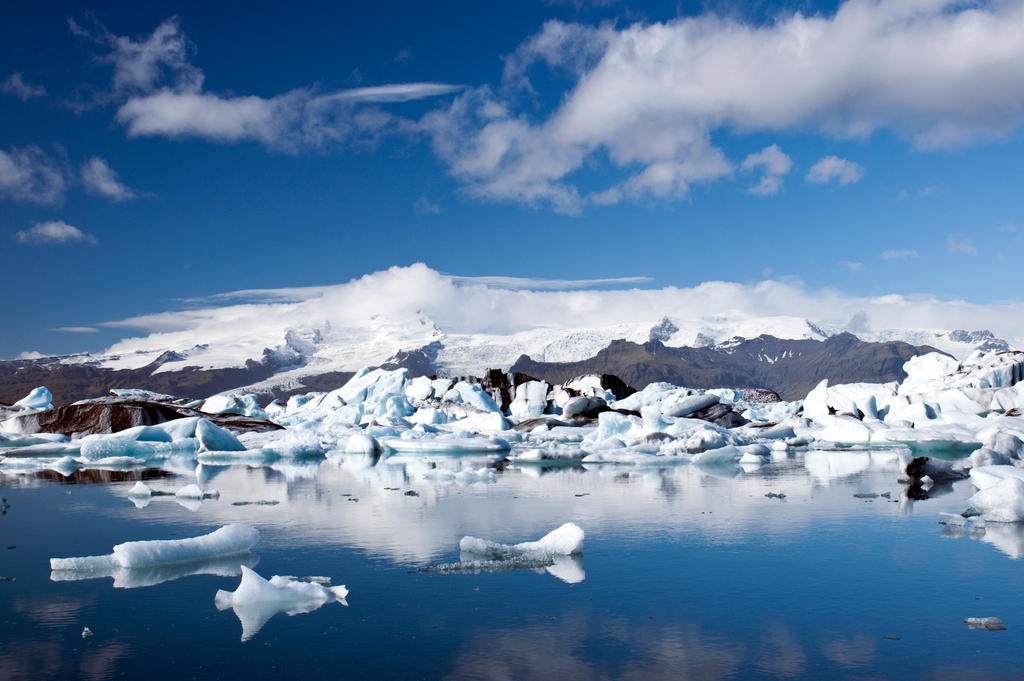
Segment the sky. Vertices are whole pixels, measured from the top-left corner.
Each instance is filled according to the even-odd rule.
[[[0,269],[6,282],[0,357],[101,349],[134,332],[123,321],[207,305],[221,292],[332,286],[393,267],[424,263],[433,271],[495,283],[503,277],[554,288],[691,287],[719,280],[755,290],[764,281],[780,282],[819,309],[835,298],[869,301],[888,294],[934,301],[964,301],[989,315],[1021,303],[1019,266],[1024,242],[1024,1],[852,0],[845,2],[696,2],[310,3],[300,7],[230,3],[31,3],[13,0],[0,27]]]

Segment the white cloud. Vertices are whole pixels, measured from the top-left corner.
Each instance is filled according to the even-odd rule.
[[[276,151],[291,153],[338,144],[373,145],[383,134],[409,128],[410,124],[372,105],[406,102],[458,92],[462,86],[436,82],[399,83],[322,92],[315,86],[300,88],[269,97],[226,95],[203,91],[204,72],[189,62],[189,43],[176,17],[163,21],[149,37],[138,40],[116,35],[97,22],[86,28],[73,20],[69,21],[72,32],[108,49],[99,60],[114,65],[112,91],[107,100],[120,102],[116,117],[132,137],[200,138],[222,143],[256,142]]]
[[[969,237],[963,234],[949,234],[947,237],[947,247],[949,252],[953,254],[957,254],[974,255],[978,252],[977,248]]]
[[[841,261],[840,264],[842,266],[846,269],[852,272],[860,272],[864,270],[865,266],[863,262],[855,261]]]
[[[98,332],[98,329],[93,327],[69,326],[67,327],[60,327],[52,329],[51,331],[69,333],[94,333]]]
[[[41,86],[34,86],[27,84],[23,79],[21,72],[15,72],[0,84],[0,90],[6,93],[17,97],[23,101],[36,97],[45,95],[45,88]]]
[[[856,163],[833,155],[822,158],[813,165],[805,177],[806,182],[825,184],[835,180],[841,186],[858,182],[863,178],[865,171],[863,167]]]
[[[115,202],[120,202],[138,197],[137,193],[122,183],[117,173],[109,166],[105,160],[99,157],[92,157],[82,166],[80,172],[83,183],[87,190],[105,197]]]
[[[534,330],[548,338],[560,330],[639,324],[645,329],[666,315],[697,328],[711,320],[780,317],[809,319],[824,328],[847,329],[855,318],[860,329],[990,329],[1001,337],[1024,340],[1024,304],[978,304],[926,295],[850,296],[834,289],[811,290],[797,283],[765,281],[754,284],[713,281],[691,287],[639,288],[644,282],[622,283],[629,288],[599,289],[601,279],[581,288],[567,288],[561,281],[556,290],[545,289],[542,281],[512,278],[512,287],[491,278],[450,277],[419,264],[374,273],[334,286],[287,290],[284,296],[265,291],[266,303],[251,295],[238,304],[160,313],[107,323],[105,327],[142,329],[149,335],[120,341],[108,351],[126,357],[135,352],[188,351],[199,343],[207,343],[221,365],[239,365],[246,359],[260,356],[264,347],[284,343],[288,330],[306,338],[319,331],[338,348],[369,347],[384,329],[416,346],[437,338],[435,334],[494,334],[500,336]],[[346,359],[352,363],[371,361],[367,356]]]
[[[176,91],[195,92],[200,89],[203,81],[203,73],[188,62],[188,43],[176,16],[162,22],[149,37],[139,40],[114,35],[103,25],[92,20],[86,27],[70,18],[68,23],[72,33],[105,47],[108,51],[99,60],[113,65],[113,87],[116,92],[127,93],[145,93],[154,90],[161,81],[170,78]]]
[[[13,236],[14,241],[21,244],[37,244],[42,245],[76,243],[77,242],[96,243],[98,239],[93,235],[83,232],[77,228],[61,221],[50,221],[36,224],[29,229],[16,232]]]
[[[15,359],[22,360],[31,360],[40,359],[49,356],[37,351],[24,351],[19,354]]]
[[[28,146],[19,148],[11,148],[9,152],[0,151],[0,197],[43,204],[57,204],[63,200],[66,184],[62,167],[36,146]]]
[[[884,260],[889,261],[895,261],[904,260],[910,258],[914,258],[918,257],[918,252],[913,249],[895,249],[893,250],[887,250],[881,253],[880,257]]]
[[[571,175],[588,163],[605,159],[628,179],[591,197],[595,202],[610,203],[631,197],[626,185],[677,198],[682,186],[670,169],[722,154],[711,144],[712,132],[811,132],[839,138],[861,138],[881,129],[891,130],[921,148],[949,147],[998,138],[1015,129],[1024,117],[1024,13],[1020,2],[963,3],[958,0],[848,0],[829,16],[780,15],[774,22],[754,26],[709,14],[662,23],[594,27],[551,21],[521,46],[505,64],[505,86],[533,85],[527,76],[538,63],[568,75],[572,83],[568,91],[551,93],[547,100],[560,102],[554,110],[538,116],[517,111],[515,92],[501,98],[485,87],[462,94],[450,107],[422,119],[423,129],[432,136],[437,153],[473,195],[493,200],[547,203],[566,212],[578,211],[586,200]],[[844,184],[858,180],[863,170],[846,164],[833,178]],[[713,171],[705,170],[699,182],[729,174],[724,156]],[[770,179],[757,190],[770,193],[776,183]]]
[[[759,183],[750,187],[748,193],[765,196],[776,194],[781,188],[785,176],[791,171],[793,164],[792,159],[782,151],[778,145],[774,144],[764,148],[759,152],[748,155],[740,166],[742,170],[749,173],[759,169],[763,169],[763,175]]]

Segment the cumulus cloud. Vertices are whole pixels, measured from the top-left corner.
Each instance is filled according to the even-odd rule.
[[[792,159],[782,151],[778,145],[774,144],[763,149],[759,152],[748,155],[744,160],[741,167],[744,172],[752,172],[756,170],[762,170],[763,174],[760,181],[748,189],[748,193],[764,196],[776,194],[780,189],[785,176],[789,173],[793,165]]]
[[[564,330],[613,328],[611,337],[645,337],[651,326],[667,314],[678,326],[695,330],[727,320],[748,321],[751,335],[766,332],[757,319],[810,320],[824,329],[844,330],[856,319],[858,329],[920,329],[987,328],[1004,338],[1024,339],[1024,305],[1017,303],[984,305],[923,295],[851,296],[833,289],[812,290],[795,283],[768,280],[753,284],[713,281],[690,287],[641,288],[647,282],[627,280],[615,288],[600,288],[600,282],[574,289],[559,281],[557,288],[545,288],[543,280],[511,278],[512,287],[500,279],[451,277],[419,264],[373,273],[339,285],[306,289],[288,289],[280,297],[270,291],[242,296],[239,303],[228,296],[218,299],[225,304],[154,314],[106,323],[106,327],[142,329],[146,335],[117,342],[109,351],[122,356],[137,352],[189,351],[201,342],[209,344],[209,361],[230,365],[261,355],[263,348],[285,343],[289,334],[310,337],[322,333],[324,341],[346,353],[348,348],[381,346],[379,339],[387,337],[389,343],[377,358],[365,357],[365,350],[344,360],[356,366],[376,360],[383,361],[401,344],[410,349],[436,340],[439,334],[493,334],[507,342],[510,334],[533,332],[543,341]],[[575,336],[580,343],[588,340],[586,333]],[[787,328],[802,326],[787,321]]]
[[[963,234],[949,234],[947,237],[947,247],[949,252],[953,254],[975,255],[978,251],[977,248],[969,237]]]
[[[66,187],[64,172],[62,165],[53,159],[36,146],[13,147],[7,152],[0,150],[0,197],[46,205],[60,203],[63,199]]]
[[[530,71],[540,65],[569,76],[572,86],[548,99],[560,102],[552,111],[533,117],[516,109],[514,95],[499,96],[486,87],[464,93],[446,108],[421,121],[452,175],[464,182],[471,194],[490,199],[550,204],[558,210],[577,213],[590,197],[597,203],[613,203],[645,192],[677,198],[692,181],[708,181],[728,175],[729,163],[710,141],[714,132],[813,132],[836,138],[861,138],[886,128],[922,148],[948,147],[998,138],[1015,129],[1024,117],[1024,14],[1020,2],[963,3],[958,0],[847,0],[831,15],[782,14],[773,22],[755,25],[709,14],[661,23],[593,27],[550,20],[506,61],[504,83],[509,87],[531,88]],[[589,197],[573,182],[572,174],[587,163],[606,159],[629,179]],[[855,182],[864,171],[842,163],[825,175],[842,183]],[[769,194],[776,183],[770,178],[756,188]],[[702,167],[701,173],[680,173],[680,169]]]
[[[857,163],[833,155],[822,158],[813,165],[805,177],[806,182],[824,184],[836,181],[841,186],[858,182],[862,179],[865,173],[865,169]]]
[[[99,157],[91,157],[81,168],[80,173],[82,181],[88,191],[105,197],[115,202],[120,202],[132,199],[137,197],[137,193],[125,185],[120,179],[118,175],[105,160]]]
[[[45,95],[45,88],[41,86],[32,86],[25,82],[20,72],[15,72],[0,84],[0,90],[6,93],[17,97],[23,101],[36,97]]]
[[[904,260],[910,258],[914,258],[918,257],[918,252],[913,249],[894,249],[892,250],[887,250],[882,252],[880,257],[884,260],[889,261],[895,261]]]
[[[80,242],[96,244],[97,240],[95,236],[84,232],[73,226],[61,221],[50,221],[36,224],[29,229],[16,232],[13,236],[14,241],[21,244],[34,244],[41,245],[64,244]]]

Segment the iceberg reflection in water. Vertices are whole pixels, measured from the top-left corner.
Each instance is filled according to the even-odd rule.
[[[148,587],[195,575],[209,575],[227,577],[238,577],[241,573],[242,567],[253,568],[259,563],[260,556],[247,550],[246,552],[224,557],[217,557],[176,564],[132,568],[119,566],[100,567],[99,569],[61,570],[51,570],[50,580],[56,582],[77,581],[109,577],[114,578],[113,588],[130,589]]]

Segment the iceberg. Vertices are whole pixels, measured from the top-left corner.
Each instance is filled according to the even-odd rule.
[[[509,545],[486,540],[470,536],[463,537],[459,544],[460,552],[492,560],[500,560],[514,558],[549,558],[555,556],[564,556],[582,553],[583,548],[584,532],[579,526],[571,522],[562,525],[538,540]]]
[[[503,439],[495,438],[408,439],[398,438],[384,438],[379,441],[382,446],[392,451],[402,453],[451,453],[455,454],[470,453],[503,452],[510,450],[510,444]]]
[[[192,538],[172,540],[150,540],[126,542],[113,547],[113,552],[108,555],[50,559],[51,570],[80,570],[105,571],[118,568],[137,568],[184,563],[217,557],[244,553],[250,550],[259,540],[259,532],[251,526],[240,524],[230,524],[222,527],[208,534]]]
[[[332,600],[347,606],[346,598],[349,592],[345,586],[330,587],[317,582],[296,580],[285,576],[274,576],[267,580],[248,567],[241,566],[241,582],[234,592],[218,590],[215,595],[215,604],[218,610],[232,609],[242,625],[241,641],[247,641],[257,634],[271,617],[281,612],[290,616],[314,611]]]
[[[969,507],[986,522],[1002,522],[1017,523],[1024,522],[1024,479],[1017,477],[1007,477],[983,489],[968,499]]]
[[[25,397],[15,402],[13,406],[26,409],[48,410],[52,409],[52,394],[45,386],[41,386],[34,389]]]
[[[204,418],[196,422],[195,436],[199,441],[201,449],[207,451],[241,451],[245,448],[234,435],[225,429],[219,427]]]

